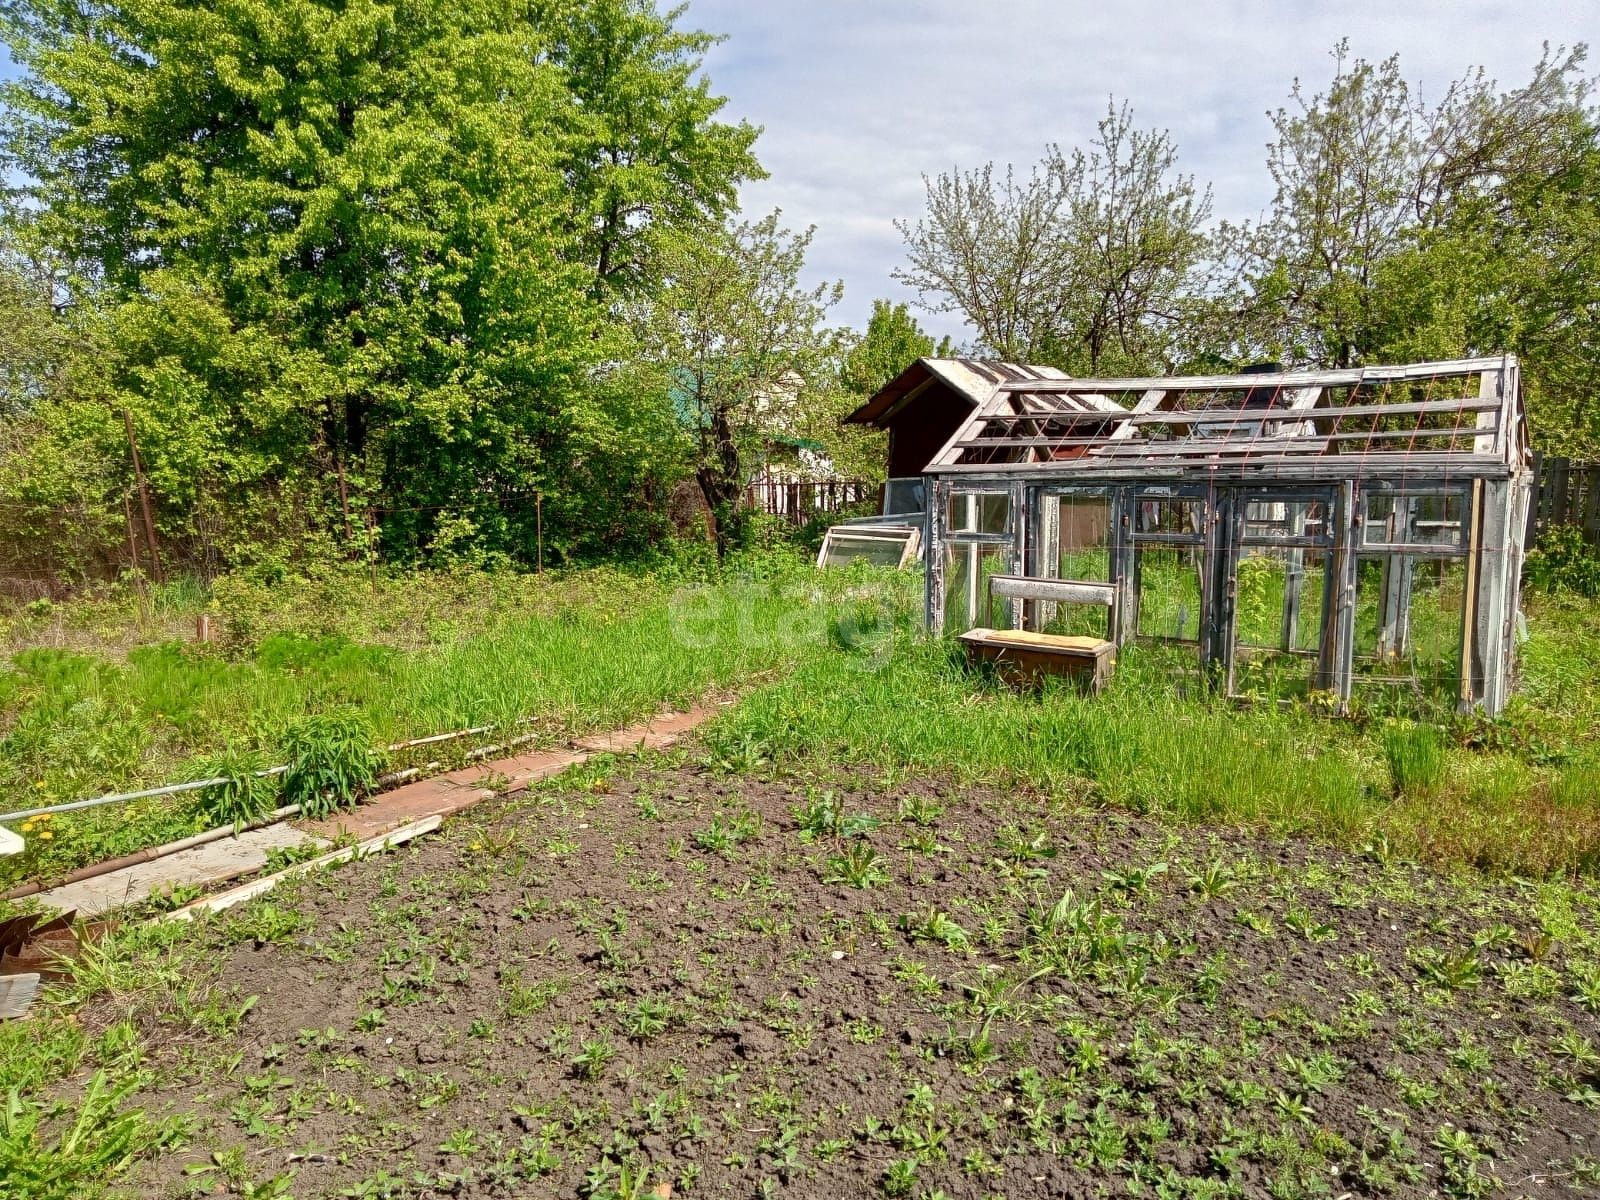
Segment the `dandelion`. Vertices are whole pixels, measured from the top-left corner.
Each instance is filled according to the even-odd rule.
[[[47,841],[52,839],[54,835],[52,831],[46,830],[39,833],[38,836],[39,840]]]
[[[34,823],[31,821],[26,821],[20,827],[20,831],[25,834],[31,832],[34,827]]]

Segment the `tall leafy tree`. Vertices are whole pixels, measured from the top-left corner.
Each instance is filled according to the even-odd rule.
[[[887,300],[875,300],[866,330],[847,355],[841,373],[841,381],[847,390],[863,398],[876,392],[918,358],[930,356],[948,356],[955,351],[948,336],[937,341],[923,330],[905,303],[893,303]]]
[[[837,382],[841,341],[839,332],[824,325],[826,313],[843,295],[839,283],[806,286],[800,279],[813,231],[793,233],[781,227],[777,214],[674,237],[662,247],[660,292],[634,311],[641,353],[658,370],[660,382],[681,415],[700,492],[713,517],[718,554],[725,554],[738,538],[741,498],[757,455],[774,436],[804,436],[821,411],[837,417]]]
[[[1600,411],[1593,403],[1600,314],[1600,143],[1591,83],[1583,73],[1584,50],[1545,55],[1524,86],[1503,90],[1478,69],[1449,85],[1434,104],[1421,100],[1393,57],[1377,64],[1350,57],[1344,44],[1334,48],[1334,77],[1324,92],[1309,93],[1296,83],[1289,106],[1272,115],[1276,133],[1267,161],[1277,188],[1272,208],[1259,226],[1221,230],[1223,254],[1239,285],[1224,309],[1235,339],[1234,356],[1266,355],[1300,363],[1343,366],[1375,361],[1516,351],[1523,357],[1534,425],[1545,445],[1577,451],[1600,444]]]
[[[1167,132],[1137,130],[1128,107],[1110,106],[1088,151],[1049,148],[1044,161],[1022,180],[1009,167],[1001,179],[990,165],[926,180],[927,209],[920,221],[898,223],[907,245],[908,265],[897,273],[933,311],[961,313],[977,330],[982,347],[1004,358],[1057,365],[1076,373],[1158,369],[1169,360],[1171,335],[1189,279],[1208,246],[1203,228],[1210,215],[1210,195],[1176,169],[1177,151]]]
[[[730,124],[716,119],[726,100],[713,94],[701,70],[704,55],[722,38],[678,27],[687,5],[660,12],[647,0],[555,0],[540,9],[539,25],[549,31],[551,60],[562,67],[580,119],[579,133],[565,148],[564,167],[578,203],[583,252],[605,294],[635,290],[649,281],[659,233],[725,217],[732,207],[741,181],[766,177],[751,151],[759,130],[745,122]]]
[[[748,130],[715,125],[716,101],[693,75],[703,37],[679,33],[644,0],[587,0],[523,10],[479,0],[247,0],[220,6],[182,0],[10,0],[3,8],[7,41],[28,74],[5,91],[7,157],[31,182],[32,233],[75,265],[79,288],[118,312],[127,358],[115,375],[115,406],[129,410],[151,450],[151,477],[178,480],[195,464],[230,459],[218,485],[225,509],[238,489],[324,512],[324,524],[352,526],[352,505],[375,504],[392,550],[426,550],[440,530],[498,553],[531,553],[536,493],[561,490],[603,447],[615,409],[602,414],[588,374],[615,349],[598,281],[640,258],[631,240],[722,209],[750,163]],[[162,494],[164,517],[198,534],[194,496]],[[161,317],[199,305],[206,318],[179,322]],[[608,197],[618,199],[617,220],[607,234]],[[185,445],[167,473],[164,447]]]

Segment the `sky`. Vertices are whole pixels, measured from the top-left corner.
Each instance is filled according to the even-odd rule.
[[[891,276],[904,257],[895,219],[916,219],[924,204],[923,176],[990,163],[1032,166],[1050,143],[1086,147],[1111,97],[1131,104],[1137,124],[1170,130],[1180,153],[1180,168],[1213,188],[1215,215],[1236,220],[1257,216],[1272,197],[1265,162],[1269,111],[1283,105],[1297,76],[1314,92],[1332,76],[1331,48],[1348,37],[1352,54],[1376,60],[1397,53],[1406,76],[1427,100],[1477,64],[1506,87],[1526,81],[1545,44],[1600,43],[1600,2],[1589,0],[1098,0],[690,0],[685,24],[727,36],[705,61],[714,91],[728,98],[726,114],[764,127],[756,149],[771,178],[747,185],[740,199],[751,217],[779,207],[791,228],[817,227],[807,270],[812,281],[843,280],[846,298],[831,315],[840,323],[863,327],[875,298],[916,299]],[[963,339],[968,333],[955,315],[918,313],[925,327]],[[0,50],[0,78],[14,73]]]
[[[1477,64],[1507,87],[1527,81],[1544,43],[1600,45],[1600,4],[1593,0],[1275,0],[1096,0],[690,0],[686,24],[728,36],[706,59],[713,90],[728,98],[727,114],[765,127],[755,149],[771,178],[746,186],[741,201],[750,216],[778,207],[791,227],[817,227],[808,266],[813,279],[841,279],[846,295],[833,317],[861,329],[876,297],[915,300],[891,275],[905,258],[895,219],[916,219],[924,204],[923,176],[992,162],[1026,168],[1041,159],[1045,145],[1087,146],[1111,96],[1131,104],[1137,125],[1170,130],[1184,171],[1213,186],[1215,215],[1236,220],[1257,216],[1272,198],[1264,151],[1272,133],[1267,114],[1285,103],[1295,77],[1316,92],[1332,77],[1332,47],[1346,37],[1353,55],[1375,60],[1398,54],[1405,77],[1429,99]],[[967,333],[958,317],[918,313],[925,328],[963,338]]]

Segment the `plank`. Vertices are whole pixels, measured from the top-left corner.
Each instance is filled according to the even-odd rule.
[[[1501,371],[1506,365],[1506,357],[1496,356],[1401,366],[1383,366],[1270,374],[1110,378],[1088,378],[1005,381],[998,385],[999,391],[1050,392],[1096,392],[1107,393],[1141,391],[1157,388],[1175,391],[1256,389],[1280,384],[1285,387],[1334,386],[1413,379],[1461,377]]]
[[[988,580],[993,595],[1006,598],[1102,605],[1108,606],[1114,601],[1115,589],[1109,584],[1001,575],[995,575]]]
[[[141,902],[168,885],[205,885],[264,867],[273,849],[298,847],[308,842],[322,843],[322,839],[312,837],[284,822],[230,837],[42,892],[37,896],[40,902],[57,910],[78,909],[84,916],[95,916],[118,907]]]
[[[37,973],[22,973],[13,975],[0,975],[0,1019],[17,1019],[26,1014],[39,993],[41,976]]]
[[[304,862],[198,901],[158,917],[154,920],[191,920],[200,913],[221,911],[269,892],[285,879],[399,845],[438,828],[443,818],[439,816],[431,816],[422,820]]]

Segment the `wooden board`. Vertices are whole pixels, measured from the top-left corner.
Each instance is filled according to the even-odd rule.
[[[0,1019],[14,1019],[25,1015],[39,992],[40,975],[36,973],[21,974],[0,976]]]
[[[1038,685],[1047,677],[1066,678],[1093,693],[1098,693],[1108,683],[1115,664],[1115,644],[1107,640],[1093,637],[1044,634],[1035,632],[977,628],[960,635],[970,661],[992,663],[1004,677],[1021,684]]]
[[[994,575],[989,580],[991,595],[1008,598],[1110,606],[1114,600],[1115,589],[1108,583],[1051,579],[1004,575]]]
[[[203,886],[263,868],[272,849],[297,847],[309,842],[323,842],[285,823],[279,823],[161,857],[39,893],[38,900],[45,905],[62,911],[76,909],[85,916],[95,916],[115,908],[141,902],[170,884]]]

